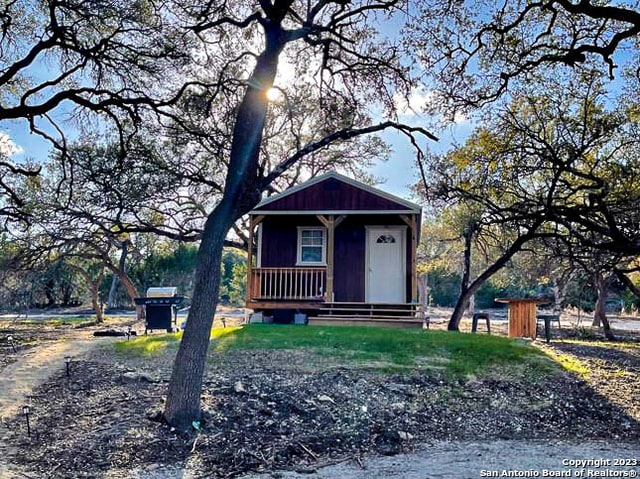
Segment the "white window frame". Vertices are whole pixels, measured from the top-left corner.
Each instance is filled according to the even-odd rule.
[[[313,227],[299,226],[297,229],[297,251],[296,266],[326,266],[327,233],[326,228],[322,227]],[[302,231],[322,231],[322,260],[319,262],[302,261]]]

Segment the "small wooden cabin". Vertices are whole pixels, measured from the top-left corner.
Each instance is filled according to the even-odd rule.
[[[251,245],[248,261],[247,307],[281,322],[293,321],[295,313],[304,314],[312,324],[360,324],[362,320],[381,325],[421,325],[415,318],[417,300],[416,253],[420,230],[421,208],[415,204],[332,171],[264,200],[250,214]]]

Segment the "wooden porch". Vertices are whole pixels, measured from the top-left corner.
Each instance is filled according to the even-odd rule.
[[[273,312],[277,310],[296,310],[308,314],[308,324],[313,325],[370,326],[412,328],[422,328],[424,323],[424,316],[416,303],[391,303],[339,302],[328,300],[334,298],[334,263],[333,259],[335,226],[345,218],[331,216],[318,218],[327,228],[327,266],[303,266],[267,267],[255,266],[253,250],[249,249],[246,306],[250,309]],[[417,297],[417,284],[415,280],[415,266],[411,270],[411,289],[414,298]],[[255,229],[264,216],[252,217],[250,232],[253,241]],[[413,251],[416,243],[416,222],[412,221],[411,238]],[[416,257],[412,255],[411,262],[414,266]]]
[[[247,307],[253,309],[315,309],[323,302],[326,291],[326,267],[254,267],[249,271],[247,289]]]
[[[250,271],[248,289],[250,300],[287,301],[320,301],[324,300],[326,280],[326,267],[255,267]]]

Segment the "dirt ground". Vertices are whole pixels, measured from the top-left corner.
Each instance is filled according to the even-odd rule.
[[[84,330],[62,327],[11,334],[32,339],[34,346],[13,352],[5,340],[0,342],[3,371],[19,377],[20,371],[44,369],[35,366],[36,350],[50,350],[48,362],[59,366],[34,382],[29,395],[31,438],[27,435],[25,418],[19,409],[0,423],[0,477],[53,478],[113,478],[178,479],[214,477],[398,477],[402,478],[487,477],[482,471],[523,470],[552,471],[580,470],[563,464],[563,459],[640,459],[640,349],[637,335],[625,330],[626,343],[570,342],[557,339],[542,347],[588,366],[590,373],[584,377],[566,371],[549,378],[528,370],[514,376],[495,371],[458,381],[430,368],[385,374],[364,366],[348,366],[303,352],[265,351],[214,353],[209,365],[203,396],[204,419],[199,433],[182,435],[156,420],[165,396],[173,352],[142,359],[116,355],[111,344],[115,339],[96,340],[91,337],[92,328]],[[56,353],[51,346],[64,342],[77,347],[68,377],[61,352]],[[612,471],[639,471],[631,462],[608,467]],[[576,329],[565,331],[565,336],[585,333]],[[602,471],[607,468],[588,466],[587,470]],[[0,339],[7,336],[6,328],[0,331]]]

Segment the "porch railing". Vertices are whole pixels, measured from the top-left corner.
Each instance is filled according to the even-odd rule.
[[[321,300],[326,290],[326,267],[261,267],[252,269],[249,276],[249,295],[251,299],[274,300]]]

